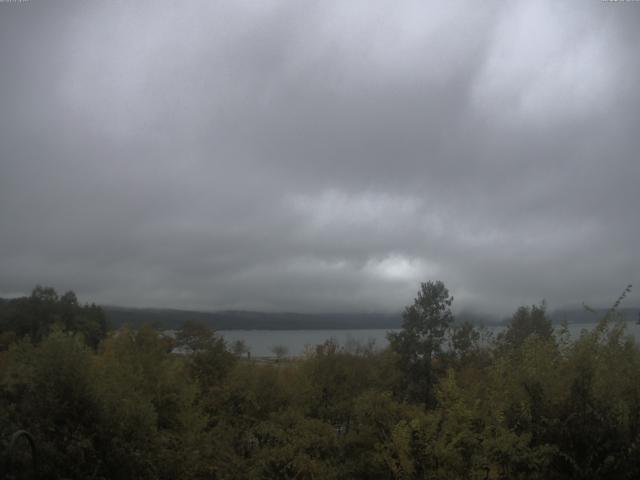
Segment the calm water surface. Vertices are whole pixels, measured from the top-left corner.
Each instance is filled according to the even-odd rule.
[[[365,345],[373,342],[374,348],[384,349],[388,344],[386,336],[388,332],[398,330],[388,329],[359,329],[357,330],[222,330],[217,333],[222,335],[229,344],[237,340],[243,340],[249,348],[252,356],[265,357],[274,356],[272,349],[276,346],[282,346],[286,347],[290,356],[298,356],[304,354],[306,348],[321,344],[330,339],[335,339],[339,344],[348,348],[358,344]],[[582,330],[591,330],[596,323],[578,323],[569,325],[570,338],[577,338]],[[633,322],[627,322],[626,332],[640,341],[640,326]],[[500,326],[485,327],[484,340],[496,335],[505,328]]]

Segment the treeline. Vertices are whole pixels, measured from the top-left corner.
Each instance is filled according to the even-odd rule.
[[[94,304],[80,305],[74,291],[69,291],[60,296],[52,287],[35,286],[30,296],[11,299],[0,299],[0,350],[6,350],[8,346],[17,340],[25,338],[36,344],[48,336],[54,328],[61,331],[81,334],[88,345],[94,348],[105,338],[107,331],[107,322],[104,310]]]
[[[553,330],[544,305],[518,308],[504,333],[488,343],[473,325],[454,323],[451,311],[453,299],[441,281],[422,284],[414,303],[404,311],[402,331],[390,336],[390,348],[380,352],[367,347],[346,350],[330,340],[303,358],[256,364],[231,353],[221,338],[204,326],[187,322],[173,340],[148,326],[135,330],[124,327],[105,335],[96,345],[82,328],[86,323],[78,312],[75,328],[63,321],[60,313],[41,312],[47,326],[8,332],[6,311],[1,324],[4,341],[0,355],[0,427],[4,442],[14,430],[27,429],[38,444],[40,478],[153,479],[631,479],[640,476],[640,348],[614,317],[621,298],[593,330],[571,341],[566,330]],[[59,299],[48,304],[58,309]]]

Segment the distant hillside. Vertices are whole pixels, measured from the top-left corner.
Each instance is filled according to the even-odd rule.
[[[255,329],[278,330],[342,329],[354,329],[399,328],[401,324],[401,315],[372,313],[368,314],[311,314],[289,313],[275,313],[240,311],[207,312],[165,309],[140,309],[117,307],[104,307],[110,326],[116,328],[125,324],[136,326],[147,324],[169,329],[179,328],[183,322],[188,320],[202,322],[217,330],[244,330]]]
[[[171,329],[179,328],[183,322],[188,320],[201,322],[217,330],[249,330],[253,329],[276,330],[352,329],[392,329],[401,327],[402,320],[401,315],[375,313],[365,314],[341,314],[335,313],[321,314],[275,313],[244,311],[231,311],[209,312],[168,309],[144,309],[108,306],[103,308],[111,327],[116,328],[126,324],[133,326],[149,324],[162,328]],[[601,318],[606,313],[607,309],[598,309],[595,314],[582,308],[554,310],[550,315],[554,323],[566,322],[571,323],[588,323]],[[469,321],[474,324],[499,325],[509,320],[466,312],[461,312],[456,315],[457,322]],[[624,308],[619,310],[626,320],[636,320],[640,311],[638,308]]]
[[[571,323],[588,323],[599,320],[607,313],[608,309],[595,309],[595,313],[582,308],[576,308],[574,309],[559,309],[552,312],[551,315],[554,323],[560,323],[564,321]],[[621,308],[617,310],[624,320],[629,321],[635,321],[639,318],[640,312],[640,308],[634,307],[628,308]]]

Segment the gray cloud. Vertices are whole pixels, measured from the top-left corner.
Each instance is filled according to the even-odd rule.
[[[179,2],[158,1],[62,2],[55,3],[0,3],[0,295],[26,292],[37,282],[72,289],[88,300],[123,305],[315,311],[397,310],[412,299],[420,281],[439,277],[449,285],[459,305],[506,313],[518,305],[546,298],[552,307],[581,302],[609,303],[627,283],[636,283],[640,164],[638,146],[640,58],[637,53],[640,5],[633,2],[401,2]]]

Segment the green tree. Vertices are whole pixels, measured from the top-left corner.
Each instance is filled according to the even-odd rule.
[[[136,331],[123,328],[105,342],[101,354],[97,357],[94,365],[95,377],[94,395],[101,408],[94,430],[101,454],[101,461],[98,472],[105,478],[196,479],[198,472],[206,472],[203,460],[209,447],[205,434],[206,419],[198,404],[198,385],[188,373],[183,357],[168,353],[164,340],[158,332],[148,326]]]
[[[223,338],[216,334],[214,330],[199,322],[185,322],[177,334],[176,341],[176,347],[181,351],[186,354],[187,364],[193,377],[197,380],[204,392],[212,386],[221,382],[235,364],[237,360],[233,353],[228,351]]]
[[[333,338],[320,345],[316,346],[316,350],[299,368],[303,376],[310,381],[307,399],[306,408],[309,414],[332,424],[341,432],[346,432],[350,427],[350,423],[353,416],[354,402],[357,396],[372,386],[375,373],[372,368],[373,362],[368,357],[346,353]]]
[[[439,281],[430,281],[422,284],[413,305],[407,307],[403,314],[402,331],[388,334],[391,349],[398,355],[399,367],[404,374],[404,388],[407,399],[423,403],[427,406],[433,406],[435,401],[433,388],[437,380],[435,360],[442,351],[442,347],[449,329],[453,321],[451,307],[453,300],[443,282]]]
[[[71,336],[55,328],[51,335],[35,346],[26,340],[14,344],[6,354],[6,362],[0,372],[0,411],[9,415],[0,422],[3,435],[21,429],[28,430],[34,437],[37,445],[39,470],[42,478],[87,478],[93,473],[98,462],[99,453],[94,443],[96,420],[99,416],[99,407],[93,394],[92,353],[78,336]]]
[[[450,351],[451,355],[461,362],[465,362],[470,357],[479,353],[481,349],[480,346],[480,333],[471,322],[466,321],[456,326],[455,324],[451,330],[450,343]]]
[[[28,338],[35,343],[41,342],[52,330],[56,326],[63,331],[81,334],[88,345],[95,349],[101,340],[105,338],[107,330],[107,324],[105,315],[102,309],[93,304],[89,305],[80,305],[74,292],[70,291],[61,296],[51,287],[36,286],[30,296],[13,299],[0,303],[0,349],[6,349],[10,343],[12,339]]]
[[[546,310],[546,303],[543,301],[540,305],[524,306],[519,307],[512,317],[505,332],[501,333],[498,337],[498,342],[509,347],[520,347],[530,335],[536,335],[545,340],[553,337],[553,328],[551,320],[548,316]]]

